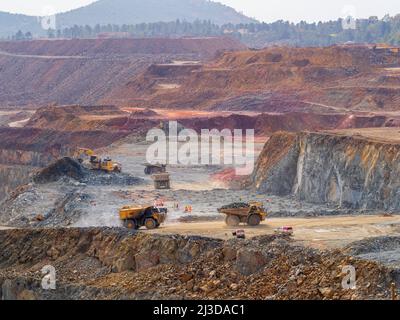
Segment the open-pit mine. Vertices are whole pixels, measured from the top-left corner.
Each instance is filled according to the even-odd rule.
[[[308,299],[393,300],[400,285],[400,94],[400,57],[397,51],[376,50],[376,46],[352,45],[312,48],[274,47],[252,51],[236,40],[210,37],[171,39],[97,39],[10,41],[0,42],[0,298],[5,299],[264,299],[271,300]],[[168,131],[169,121],[177,121],[179,129],[201,134],[202,130],[254,130],[254,171],[246,176],[238,176],[232,164],[149,164],[147,154],[150,143],[145,135],[152,129]],[[55,272],[55,287],[50,290],[43,286],[43,270],[51,266]]]

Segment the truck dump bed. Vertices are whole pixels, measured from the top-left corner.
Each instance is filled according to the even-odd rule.
[[[229,209],[218,209],[218,212],[221,213],[228,215],[246,216],[250,213],[249,212],[250,208],[231,208]]]
[[[149,207],[124,207],[119,211],[120,217],[123,220],[127,219],[136,218],[140,217]]]

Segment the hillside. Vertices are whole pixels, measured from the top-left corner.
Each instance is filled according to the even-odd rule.
[[[245,48],[241,43],[228,38],[214,38],[194,39],[186,38],[184,39],[111,39],[36,41],[0,42],[0,69],[2,75],[0,79],[0,93],[1,105],[18,105],[50,103],[67,104],[92,104],[103,98],[106,94],[115,88],[125,84],[129,79],[142,72],[153,63],[164,63],[175,60],[202,60],[214,57],[218,52],[226,50],[240,50]]]
[[[100,0],[89,5],[57,15],[57,28],[60,29],[77,25],[87,25],[94,26],[98,24],[103,25],[114,24],[118,25],[129,24],[135,24],[157,22],[168,22],[178,20],[192,22],[198,20],[209,20],[214,23],[220,25],[230,23],[236,24],[256,22],[256,20],[249,18],[230,7],[216,2],[204,0],[149,0],[145,1],[141,0]],[[26,32],[30,31],[35,34],[45,34],[45,30],[41,29],[39,21],[36,17],[24,15],[17,15],[4,12],[0,12],[0,37],[5,37],[13,35],[19,30]]]
[[[255,21],[239,13],[232,8],[212,1],[200,0],[165,0],[161,1],[155,0],[100,0],[90,5],[58,15],[59,27],[73,26],[75,24],[79,25],[112,24],[129,24],[164,21],[173,21],[178,19],[187,21],[204,20],[210,20],[215,23],[219,24],[232,23],[234,24],[254,22]]]
[[[122,96],[125,104],[156,108],[191,108],[221,110],[244,110],[274,112],[284,112],[296,110],[315,109],[338,112],[356,110],[361,111],[398,110],[400,98],[400,55],[389,50],[380,50],[367,46],[334,46],[325,48],[299,48],[275,47],[257,51],[251,50],[225,53],[213,61],[204,65],[201,69],[177,76],[177,66],[153,65],[142,74],[133,78],[114,90],[102,103],[120,103]]]
[[[19,30],[26,32],[30,31],[35,33],[42,32],[39,24],[37,18],[25,15],[17,14],[12,14],[5,12],[0,12],[0,38],[9,36],[16,33]]]

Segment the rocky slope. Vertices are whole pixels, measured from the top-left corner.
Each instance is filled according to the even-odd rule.
[[[114,89],[124,84],[136,75],[140,74],[153,64],[169,62],[173,60],[205,60],[214,57],[218,52],[226,50],[242,50],[246,47],[234,40],[227,38],[212,38],[194,39],[187,38],[183,39],[97,39],[73,40],[0,42],[0,68],[2,75],[0,79],[0,97],[3,105],[36,105],[56,103],[61,104],[91,104],[95,103],[107,95]]]
[[[337,46],[324,48],[269,48],[257,51],[251,50],[227,53],[221,55],[213,61],[177,80],[174,73],[166,73],[155,76],[149,69],[118,87],[103,99],[106,103],[116,103],[118,98],[123,96],[126,103],[151,107],[170,108],[201,108],[217,110],[251,110],[277,112],[320,108],[328,111],[353,109],[358,110],[398,110],[399,92],[398,80],[400,75],[395,67],[399,66],[399,57],[395,54],[386,54],[375,50],[371,47],[363,46],[356,47]],[[165,90],[165,84],[177,84]]]
[[[397,141],[391,142],[390,136],[397,135],[397,130],[387,130],[388,141],[378,141],[363,137],[356,132],[352,134],[320,133],[300,133],[296,134],[280,133],[272,136],[265,146],[259,159],[254,173],[252,177],[253,186],[261,192],[283,195],[293,195],[301,200],[314,203],[330,203],[335,206],[348,208],[372,210],[399,211],[400,207],[400,182],[399,178],[400,168],[399,164],[400,146]]]
[[[188,113],[185,117],[180,118],[177,111],[174,116],[156,112],[150,109],[139,109],[132,112],[124,112],[118,108],[110,106],[92,106],[88,107],[76,106],[59,106],[57,107],[43,107],[38,109],[25,124],[25,127],[69,131],[93,131],[98,130],[110,132],[127,131],[144,136],[150,128],[158,127],[161,122],[176,120],[183,126],[201,132],[202,129],[243,129],[254,129],[257,136],[267,136],[278,131],[296,132],[306,130],[311,130],[383,127],[397,127],[400,123],[400,115],[379,115],[363,113],[315,113],[301,112],[279,113],[262,113],[252,112],[248,113],[220,112],[216,111],[201,115]]]
[[[32,168],[28,166],[8,166],[0,165],[0,202],[10,193],[17,187],[28,182],[29,181]]]
[[[71,229],[4,230],[0,232],[0,296],[4,299],[197,299],[281,299],[389,299],[389,287],[391,282],[396,280],[392,270],[376,263],[354,258],[339,251],[320,251],[299,246],[286,237],[267,236],[246,240],[231,240],[225,241],[206,238],[171,235],[165,236],[137,233],[123,229]],[[357,272],[357,290],[344,290],[341,285],[344,275],[342,268],[347,265],[353,265]],[[50,265],[56,269],[56,290],[45,290],[41,288],[42,275],[41,268]]]
[[[25,174],[20,177],[11,170],[11,177],[3,199],[0,199],[0,225],[6,225],[24,227],[52,227],[69,226],[84,218],[94,211],[94,217],[97,221],[101,221],[99,209],[96,212],[96,195],[112,185],[118,188],[143,184],[143,180],[126,173],[108,173],[90,170],[73,159],[65,157],[40,170],[29,170],[26,166],[21,172]],[[106,215],[110,220],[118,222],[117,210],[109,211]],[[124,206],[121,200],[119,207]]]
[[[78,147],[85,147],[94,149],[105,147],[129,135],[131,132],[122,130],[114,131],[110,130],[106,131],[88,127],[86,131],[62,131],[59,122],[57,122],[57,113],[46,113],[45,118],[49,121],[54,121],[55,126],[40,128],[24,127],[20,128],[0,127],[0,176],[1,180],[0,189],[2,191],[0,199],[5,197],[16,187],[26,182],[29,178],[29,174],[37,169],[48,165],[52,162],[64,156],[71,156]],[[72,125],[74,116],[67,113],[62,117]]]
[[[94,130],[82,132],[78,131],[60,131],[48,129],[26,128],[0,128],[0,152],[1,158],[0,163],[7,164],[38,166],[38,167],[46,165],[64,155],[68,155],[74,152],[77,147],[99,148],[107,146],[113,142],[127,136],[130,132],[123,131],[113,132],[109,132]]]

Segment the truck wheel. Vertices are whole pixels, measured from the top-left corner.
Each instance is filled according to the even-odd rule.
[[[253,226],[257,226],[261,223],[261,219],[259,215],[256,215],[255,214],[251,215],[248,219],[248,225]]]
[[[230,215],[227,216],[225,221],[228,226],[238,226],[240,222],[240,220],[238,216]]]
[[[125,220],[124,222],[124,226],[129,229],[136,230],[134,229],[138,229],[138,226],[135,220]]]
[[[156,229],[157,227],[157,223],[155,219],[151,218],[147,218],[145,221],[145,225],[148,230]]]

